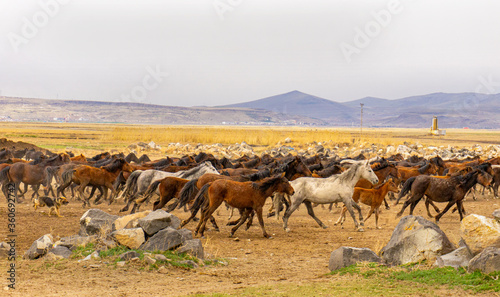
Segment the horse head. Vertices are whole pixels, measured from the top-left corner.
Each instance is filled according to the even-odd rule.
[[[362,161],[359,165],[359,169],[361,174],[361,178],[365,178],[373,184],[377,184],[379,181],[378,177],[376,175],[372,169],[370,165],[370,160],[364,160],[366,161]]]

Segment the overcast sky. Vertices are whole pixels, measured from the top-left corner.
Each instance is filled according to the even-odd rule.
[[[0,95],[47,98],[140,102],[182,106],[219,105],[242,102],[297,90],[335,101],[348,101],[370,96],[392,99],[435,92],[465,92],[500,93],[500,2],[475,0],[362,1],[350,0],[144,0],[140,1],[114,0],[58,0],[24,1],[0,0]]]

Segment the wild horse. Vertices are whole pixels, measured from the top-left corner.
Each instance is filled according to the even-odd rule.
[[[337,202],[343,202],[347,208],[353,219],[355,226],[360,231],[364,231],[359,226],[353,211],[353,206],[359,213],[360,225],[364,227],[363,219],[360,208],[352,199],[355,185],[360,178],[365,178],[375,185],[379,181],[369,164],[369,160],[362,161],[344,160],[340,164],[347,164],[352,163],[349,169],[338,175],[333,175],[328,178],[321,178],[305,177],[299,178],[291,182],[291,184],[295,191],[294,195],[290,197],[291,201],[291,206],[285,212],[283,219],[284,223],[283,227],[287,232],[291,230],[287,227],[288,220],[292,213],[298,208],[301,203],[305,204],[309,214],[322,228],[328,228],[315,215],[313,210],[312,203],[321,204],[327,204]]]

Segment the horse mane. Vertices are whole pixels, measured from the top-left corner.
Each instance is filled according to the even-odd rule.
[[[357,171],[362,164],[360,163],[354,163],[346,170],[339,175],[333,175],[336,176],[342,180],[349,180],[353,179]]]
[[[241,176],[243,180],[248,181],[256,181],[261,180],[271,175],[271,170],[267,169],[265,169],[255,173]]]
[[[420,174],[424,174],[429,168],[431,164],[432,163],[427,163],[427,164],[419,168],[418,171]]]
[[[279,180],[284,179],[281,175],[277,175],[279,176],[275,176],[266,178],[259,182],[252,182],[251,185],[252,188],[261,192],[265,192]]]
[[[383,162],[381,163],[380,163],[371,170],[376,171],[378,171],[386,168],[390,166],[391,165],[387,162]]]
[[[120,159],[116,159],[109,164],[101,167],[100,168],[108,171],[109,172],[114,172],[119,169],[121,169],[125,161],[123,158],[118,158]]]

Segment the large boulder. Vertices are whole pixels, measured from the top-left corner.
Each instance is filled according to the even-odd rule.
[[[482,251],[487,247],[492,246],[500,247],[500,224],[498,221],[476,214],[471,214],[464,218],[461,223],[461,234],[462,238],[470,249],[473,255],[476,255]]]
[[[330,256],[329,264],[328,268],[332,271],[355,264],[359,262],[375,262],[379,263],[383,261],[376,253],[371,250],[367,248],[344,247],[340,247],[332,252]]]
[[[168,227],[175,229],[179,228],[180,224],[180,219],[173,215],[161,209],[159,209],[150,213],[145,217],[139,220],[139,226],[150,236],[154,234],[160,230],[164,229]]]
[[[53,245],[53,238],[51,234],[47,234],[34,241],[29,250],[24,254],[24,258],[27,259],[33,260],[41,257],[47,253],[47,251],[51,249]]]
[[[83,236],[94,235],[98,235],[103,237],[112,230],[112,226],[115,220],[119,218],[119,217],[115,215],[111,215],[99,209],[89,209],[80,219],[80,226],[81,224],[79,235]]]
[[[184,229],[179,229],[178,232],[180,233],[181,237],[181,241],[183,242],[194,239],[193,238],[193,234],[191,230],[183,228]]]
[[[449,240],[443,231],[434,223],[427,220],[420,216],[413,216],[409,215],[402,218],[394,230],[389,243],[379,252],[386,263],[392,265],[399,265],[417,262],[427,259],[433,259],[440,255],[444,255],[453,251],[455,247]]]
[[[482,271],[484,273],[488,274],[496,271],[500,271],[500,247],[488,247],[473,258],[469,263],[468,271],[471,272],[478,270]]]
[[[97,235],[88,236],[72,235],[73,236],[64,237],[62,238],[53,245],[58,246],[63,246],[68,248],[72,250],[78,247],[82,247],[87,245],[89,243],[96,243],[97,241]]]
[[[197,239],[186,240],[182,245],[182,246],[177,249],[177,252],[182,253],[186,253],[201,259],[204,259],[204,250],[202,245],[201,240]]]
[[[136,249],[140,247],[144,242],[145,241],[145,237],[144,232],[142,228],[135,228],[133,229],[122,229],[112,232],[111,235],[120,245],[122,245],[126,246],[131,249]]]
[[[117,218],[114,222],[112,228],[113,231],[118,230],[129,227],[134,225],[134,223],[137,224],[139,219],[146,217],[152,211],[149,210],[141,212],[127,215]],[[135,228],[137,227],[132,227]]]
[[[180,233],[176,230],[170,227],[168,227],[158,232],[147,240],[139,249],[151,251],[160,250],[162,251],[171,250],[181,245],[182,243],[182,238]]]
[[[435,265],[439,267],[452,267],[456,268],[463,267],[468,267],[469,263],[473,256],[468,248],[465,246],[459,248],[452,252],[441,256],[437,256],[436,260]]]

